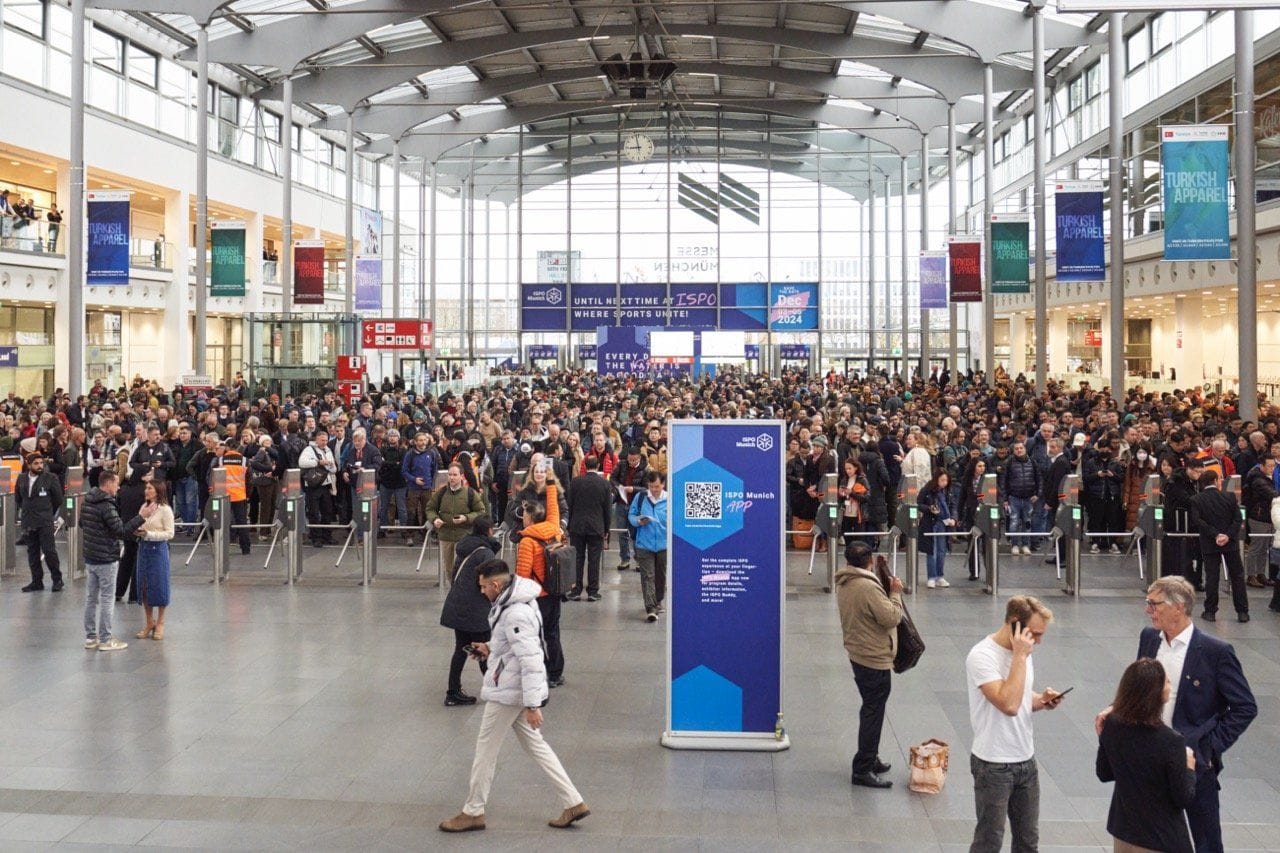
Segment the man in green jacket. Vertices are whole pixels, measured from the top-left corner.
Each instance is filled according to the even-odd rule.
[[[467,485],[461,467],[452,463],[447,471],[448,483],[435,492],[427,503],[426,519],[438,533],[441,565],[451,570],[454,564],[456,543],[471,532],[473,521],[486,512],[486,507],[480,494]]]
[[[862,702],[858,738],[858,750],[852,761],[851,783],[855,785],[880,789],[891,788],[892,782],[880,776],[890,770],[890,766],[880,760],[878,753],[887,702],[890,694],[893,663],[896,653],[897,627],[903,618],[902,581],[896,577],[888,578],[889,592],[885,590],[884,582],[872,569],[873,551],[864,542],[852,542],[845,549],[846,566],[836,573],[837,601],[845,646]]]

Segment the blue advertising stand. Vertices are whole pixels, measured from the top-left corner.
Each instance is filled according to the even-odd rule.
[[[783,723],[784,673],[785,531],[784,422],[775,420],[677,420],[670,423],[670,457],[667,600],[671,611],[668,626],[667,721],[661,744],[674,749],[781,751],[790,747]]]

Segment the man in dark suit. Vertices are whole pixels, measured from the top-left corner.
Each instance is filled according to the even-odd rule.
[[[610,529],[611,513],[615,492],[609,480],[599,473],[599,459],[590,455],[584,461],[586,473],[572,479],[568,488],[567,503],[569,519],[568,531],[571,543],[576,550],[576,582],[567,594],[567,598],[579,598],[584,588],[584,561],[587,569],[586,592],[588,601],[600,601],[599,579],[603,548]]]
[[[63,489],[57,477],[45,470],[45,458],[33,454],[28,460],[26,474],[20,477],[15,490],[19,520],[27,546],[31,583],[22,588],[23,592],[44,590],[41,556],[48,565],[54,593],[64,588],[54,537],[55,520],[62,507]]]
[[[1141,631],[1137,657],[1151,657],[1161,662],[1172,689],[1162,712],[1163,721],[1182,734],[1196,758],[1196,797],[1186,812],[1197,853],[1223,853],[1219,811],[1218,776],[1223,768],[1222,754],[1237,741],[1257,715],[1257,704],[1232,646],[1195,628],[1191,619],[1196,591],[1184,577],[1167,575],[1150,585],[1145,604],[1152,626]],[[1095,723],[1099,733],[1109,708],[1100,713]]]
[[[1233,603],[1240,622],[1249,622],[1248,601],[1244,577],[1244,568],[1238,545],[1243,523],[1239,503],[1235,495],[1223,492],[1220,487],[1220,475],[1217,470],[1209,468],[1200,476],[1201,491],[1191,500],[1191,530],[1199,534],[1200,551],[1204,567],[1205,607],[1201,617],[1208,621],[1216,621],[1219,597],[1220,563],[1225,562],[1232,589]]]

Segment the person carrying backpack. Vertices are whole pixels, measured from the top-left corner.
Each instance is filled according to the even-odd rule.
[[[565,664],[560,637],[560,596],[547,594],[547,572],[546,545],[561,538],[560,510],[557,492],[558,485],[548,481],[546,506],[529,500],[523,507],[523,530],[517,549],[515,569],[517,576],[535,580],[542,588],[536,601],[542,617],[547,660],[546,667],[549,686],[554,688],[564,684],[563,672]]]
[[[461,467],[455,463],[448,467],[448,483],[433,494],[427,506],[427,519],[437,532],[440,544],[440,555],[441,565],[451,571],[454,565],[457,543],[471,532],[475,519],[487,514],[487,508],[478,492],[467,485]]]
[[[630,507],[628,521],[636,531],[635,538],[637,564],[641,575],[641,582],[647,622],[656,622],[658,614],[663,611],[662,603],[665,596],[667,557],[668,494],[665,490],[665,476],[659,471],[649,471],[646,475],[647,488],[636,496]]]

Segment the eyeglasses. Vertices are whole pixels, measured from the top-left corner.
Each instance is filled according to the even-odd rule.
[[[1144,609],[1153,610],[1167,603],[1167,601],[1163,600],[1154,601],[1150,599],[1145,599],[1144,603],[1146,608]]]

